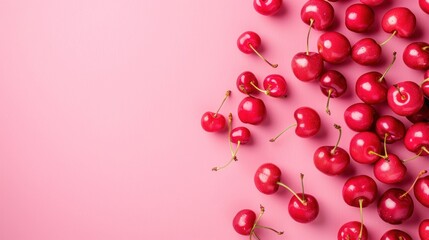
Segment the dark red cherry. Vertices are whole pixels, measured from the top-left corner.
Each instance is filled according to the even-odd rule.
[[[266,113],[266,108],[264,103],[261,99],[249,96],[243,99],[240,103],[238,107],[238,116],[239,118],[243,123],[247,123],[255,125],[259,124],[264,120]]]
[[[323,94],[328,97],[327,103],[326,106],[326,112],[330,115],[329,103],[331,98],[336,98],[341,96],[346,92],[347,88],[347,82],[344,76],[339,72],[335,70],[328,70],[320,77],[319,82],[320,88]]]
[[[349,205],[355,207],[360,207],[361,204],[363,208],[366,207],[375,201],[377,194],[378,190],[376,182],[370,177],[366,175],[357,175],[359,176],[350,177],[345,183],[343,187],[342,194],[344,201]],[[359,202],[362,201],[362,203]]]
[[[416,113],[420,110],[424,103],[424,96],[422,91],[419,85],[414,82],[410,81],[404,81],[393,85],[388,89],[387,100],[388,104],[392,111],[399,115],[403,116],[407,116],[412,115]]]
[[[392,188],[384,192],[380,198],[378,204],[378,213],[381,219],[386,222],[392,224],[401,224],[412,216],[414,209],[414,204],[412,199],[409,194],[407,194],[404,190],[397,188]]]
[[[245,94],[252,94],[256,92],[257,92],[255,86],[258,87],[258,82],[256,77],[253,73],[249,71],[246,71],[242,73],[237,77],[236,85],[239,91]]]
[[[388,33],[395,34],[400,37],[407,38],[411,36],[415,32],[416,26],[416,18],[414,14],[413,14],[411,10],[405,7],[396,7],[387,11],[384,15],[382,19],[381,25],[383,30]]]
[[[254,0],[253,3],[253,5],[256,11],[261,14],[264,15],[273,15],[277,13],[280,9],[282,5],[282,0]]]
[[[424,122],[429,122],[429,98],[425,97],[424,103],[420,110],[416,113],[411,115],[406,116],[406,117],[409,121],[413,123]]]
[[[376,119],[376,115],[377,115],[376,111],[371,105],[364,103],[355,103],[350,106],[345,110],[344,114],[344,118],[347,125],[351,130],[361,132],[370,130],[374,124]]]
[[[351,31],[360,33],[368,31],[371,26],[373,25],[375,17],[375,14],[371,7],[365,4],[361,4],[357,3],[359,4],[353,4],[349,6],[346,10],[345,19],[345,24],[347,28]]]
[[[260,36],[256,33],[251,31],[247,31],[243,33],[242,33],[237,40],[237,45],[240,51],[246,54],[256,53],[254,54],[256,54],[263,60],[272,67],[274,68],[278,67],[278,64],[273,64],[266,59],[259,53],[257,49],[259,49],[261,45],[261,40]]]
[[[333,32],[326,32],[319,36],[317,44],[319,54],[321,55],[324,61],[334,64],[338,64],[343,62],[350,56],[351,46],[349,41],[342,33],[331,31]]]
[[[405,135],[404,140],[404,144],[406,148],[410,151],[415,153],[418,155],[424,156],[429,155],[429,123],[419,122],[421,123],[416,123],[409,127]]]
[[[337,237],[338,240],[368,240],[368,233],[367,229],[365,225],[362,225],[362,223],[357,221],[353,221],[345,223],[341,226],[338,232]]]
[[[403,53],[403,60],[405,64],[409,67],[413,69],[420,70],[425,70],[429,69],[429,44],[425,42],[413,42],[409,44],[408,44]]]
[[[261,193],[268,194],[273,194],[277,192],[279,187],[279,184],[281,180],[281,170],[275,165],[271,163],[265,163],[260,166],[256,171],[255,175],[254,176],[254,182],[256,186],[256,187]]]
[[[365,38],[356,42],[352,47],[351,52],[351,56],[353,60],[357,63],[361,65],[375,65],[379,63],[381,58],[382,49],[379,43],[377,43],[374,39],[370,38]]]
[[[419,225],[419,230],[418,228],[419,235],[421,240],[428,240],[429,238],[429,219],[426,219],[422,221]]]
[[[301,10],[301,18],[304,23],[311,25],[311,22],[314,21],[313,27],[318,30],[325,30],[331,26],[334,20],[334,9],[330,3],[326,1],[314,0],[308,0],[304,5]]]
[[[417,200],[424,206],[428,208],[429,208],[429,175],[418,179],[414,187],[414,195]]]
[[[405,135],[406,129],[404,124],[398,119],[392,116],[388,115],[383,115],[376,120],[375,127],[375,131],[381,140],[385,138],[386,136],[386,142],[389,143],[393,143],[395,142],[403,139]]]
[[[389,230],[383,234],[380,240],[412,240],[411,236],[405,232],[397,229],[393,229]]]
[[[381,152],[383,148],[378,136],[372,132],[360,132],[355,135],[351,138],[349,150],[350,155],[356,162],[364,164],[371,164],[377,161]]]
[[[253,226],[256,220],[256,216],[255,212],[249,209],[243,209],[238,212],[233,219],[233,227],[236,232],[242,235],[250,235],[252,230],[253,230]]]
[[[231,91],[228,90],[226,93],[224,98],[220,106],[216,112],[211,112],[209,111],[204,113],[201,119],[201,125],[204,130],[208,132],[219,132],[225,129],[226,124],[226,120],[224,116],[221,114],[219,112],[227,98],[231,95]]]
[[[384,183],[386,184],[390,184],[399,183],[403,181],[406,175],[407,171],[407,169],[402,160],[400,160],[398,156],[390,153],[389,155],[388,153],[386,158],[380,158],[375,164],[373,169],[374,173],[374,175],[379,181]]]
[[[320,54],[313,52],[300,52],[295,55],[292,59],[291,64],[292,69],[294,74],[297,79],[306,82],[310,81],[315,80],[322,74],[324,67],[324,63],[323,59]]]
[[[311,222],[316,219],[319,213],[319,205],[315,197],[309,194],[297,193],[297,195],[301,197],[299,199],[295,194],[290,200],[288,206],[288,211],[291,217],[296,221],[302,223],[307,223]]]

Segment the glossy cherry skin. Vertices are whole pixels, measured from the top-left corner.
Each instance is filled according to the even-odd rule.
[[[413,69],[420,70],[425,70],[429,69],[429,44],[425,42],[413,42],[409,44],[408,44],[403,53],[403,60],[405,64],[409,67]]]
[[[316,30],[325,30],[331,26],[334,20],[334,9],[330,3],[326,1],[314,0],[308,0],[303,6],[301,10],[301,18],[304,23],[310,25],[311,19],[315,20],[314,21],[313,26]]]
[[[422,10],[426,13],[429,14],[429,0],[419,0],[419,5]]]
[[[398,183],[402,182],[406,175],[407,171],[407,169],[403,162],[401,161],[397,155],[393,154],[390,153],[386,159],[380,158],[375,164],[373,170],[375,178],[382,182],[386,184],[391,184]]]
[[[248,123],[254,125],[260,124],[264,119],[266,114],[266,108],[264,102],[260,99],[253,97],[248,96],[250,97],[245,97],[240,103],[238,107],[238,116],[240,120],[244,123]]]
[[[315,197],[309,194],[304,194],[305,200],[305,204],[301,203],[301,202],[296,196],[292,196],[292,197],[289,202],[288,209],[288,211],[291,217],[296,221],[302,223],[308,223],[316,219],[318,215],[319,211],[319,205]],[[300,198],[302,198],[303,193],[297,193]]]
[[[421,240],[428,240],[429,238],[429,219],[426,219],[422,221],[419,225],[419,231],[418,229],[419,235]]]
[[[338,240],[368,240],[368,233],[367,229],[365,225],[363,225],[361,238],[359,238],[359,236],[361,228],[361,223],[357,221],[350,221],[352,222],[348,222],[341,226],[338,232],[337,237]]]
[[[424,75],[424,80],[422,84],[421,85],[422,90],[424,95],[425,95],[425,97],[429,99],[429,70],[427,70]]]
[[[414,204],[412,199],[409,194],[402,195],[406,192],[404,190],[397,188],[391,188],[383,193],[378,202],[377,210],[379,215],[382,220],[388,223],[393,224],[401,224],[412,216],[414,209]]]
[[[222,114],[218,113],[217,114],[213,112],[205,112],[202,117],[201,120],[201,125],[204,130],[208,132],[219,132],[225,129],[226,125],[226,120],[224,116]]]
[[[375,133],[371,132],[360,132],[353,136],[350,142],[349,152],[352,159],[359,163],[366,164],[371,164],[377,161],[379,157],[375,155],[370,153],[370,151],[380,154],[383,148],[381,143],[378,137]]]
[[[280,9],[282,5],[282,0],[254,0],[253,3],[253,5],[256,11],[261,14],[264,15],[268,16],[269,15],[273,15],[277,13]]]
[[[332,31],[333,32],[326,32],[319,36],[317,44],[319,54],[322,56],[323,60],[329,63],[335,64],[339,64],[345,61],[350,55],[351,45],[348,39],[341,33]]]
[[[280,75],[276,74],[273,74],[269,75],[265,78],[263,83],[264,89],[268,91],[268,95],[274,97],[286,97],[288,93],[288,86],[286,80]]]
[[[415,197],[418,201],[419,202],[426,207],[429,208],[429,174],[428,176],[422,177],[418,179],[414,187],[414,195]]]
[[[296,109],[294,113],[294,117],[296,121],[297,125],[295,129],[295,133],[300,137],[304,138],[313,136],[319,132],[321,124],[321,120],[319,115],[314,109],[307,107],[301,107],[297,109]]]
[[[251,84],[253,83],[257,88],[258,86],[258,81],[256,77],[253,73],[249,71],[245,71],[238,76],[236,82],[237,89],[241,92],[245,94],[253,94],[259,91]]]
[[[236,232],[242,235],[250,235],[251,232],[254,224],[256,220],[256,216],[255,212],[249,209],[243,209],[238,212],[233,219],[233,227]]]
[[[404,116],[412,115],[416,113],[420,110],[424,103],[424,96],[422,91],[419,85],[414,82],[410,81],[404,81],[396,84],[392,86],[388,89],[387,100],[388,104],[392,111],[399,115]]]
[[[383,3],[386,0],[359,0],[363,3],[369,6],[377,6]]]
[[[236,143],[240,142],[240,144],[246,144],[250,141],[251,137],[251,133],[249,129],[241,126],[242,127],[237,127],[231,130],[230,135],[230,140],[232,143]]]
[[[361,65],[369,66],[378,64],[380,61],[382,52],[382,48],[381,47],[374,39],[370,38],[365,38],[358,41],[352,46],[351,55],[352,59],[357,63]]]
[[[386,143],[393,143],[403,139],[405,135],[406,131],[405,125],[398,119],[392,116],[388,115],[383,115],[376,120],[375,127],[375,131],[378,136],[379,136],[380,140],[384,140],[385,138],[385,134],[387,134],[386,141]]]
[[[373,72],[368,72],[362,75],[358,78],[356,82],[355,89],[356,94],[364,103],[371,104],[379,104],[385,102],[387,99],[387,94],[388,88],[385,79],[380,72],[371,71]]]
[[[347,88],[347,82],[344,76],[339,72],[335,70],[327,70],[326,72],[322,74],[319,80],[320,89],[325,96],[329,96],[329,91],[331,91],[331,93],[330,97],[332,98],[336,98],[341,96],[346,92]]]
[[[281,170],[275,165],[271,163],[265,163],[260,166],[256,171],[255,175],[254,176],[254,182],[256,187],[261,193],[268,194],[273,194],[277,192],[279,187],[278,183],[280,182],[281,174]]]
[[[380,239],[381,240],[412,240],[411,236],[405,232],[397,229],[391,229],[384,233]]]
[[[381,25],[383,30],[388,33],[393,33],[395,30],[397,33],[396,35],[400,37],[407,38],[411,36],[415,32],[416,26],[416,18],[412,11],[407,8],[403,7],[397,7],[389,10],[385,13],[382,19]]]
[[[371,26],[373,25],[375,17],[375,14],[371,7],[365,4],[361,4],[357,3],[359,4],[354,4],[350,6],[346,9],[345,20],[345,24],[347,28],[351,31],[355,32],[360,33],[368,31]]]
[[[365,103],[355,103],[350,106],[345,110],[344,114],[344,118],[347,125],[351,130],[359,132],[367,131],[371,129],[375,122],[377,113],[375,109],[370,105]]]
[[[404,144],[406,148],[410,151],[420,155],[423,156],[429,155],[426,151],[422,151],[422,148],[429,149],[429,123],[421,122],[420,123],[416,123],[409,127],[405,135],[404,140]]]
[[[320,54],[313,52],[309,52],[308,56],[305,52],[298,53],[292,58],[291,65],[293,72],[297,79],[306,82],[314,80],[318,78],[322,74],[324,67],[324,63],[323,59]]]
[[[376,182],[370,177],[366,175],[357,175],[359,176],[350,177],[345,183],[342,190],[342,195],[345,202],[349,205],[355,207],[361,207],[359,202],[362,198],[362,207],[366,207],[375,201],[377,194],[378,190]]]
[[[420,110],[416,113],[411,115],[406,116],[406,117],[409,121],[413,123],[424,122],[429,122],[429,99],[427,98],[425,98],[424,104]]]
[[[337,147],[333,153],[334,146],[320,146],[315,152],[313,156],[313,160],[315,165],[318,170],[325,174],[330,176],[342,174],[346,170],[350,163],[350,157],[348,153],[342,147]]]
[[[246,54],[249,54],[254,53],[254,52],[250,46],[251,45],[254,49],[258,49],[261,45],[261,40],[260,36],[256,33],[252,31],[247,31],[243,33],[242,33],[237,40],[237,45],[240,51]]]

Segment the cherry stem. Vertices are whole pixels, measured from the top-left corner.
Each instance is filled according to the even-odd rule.
[[[422,50],[427,51],[429,50],[429,46],[426,46],[422,47]]]
[[[396,83],[395,85],[393,85],[397,90],[399,94],[400,95],[402,100],[405,100],[406,98],[406,96],[402,94],[400,89]]]
[[[270,91],[268,90],[264,90],[255,85],[253,82],[250,82],[251,85],[257,90],[269,96],[270,95]]]
[[[396,30],[394,31],[393,32],[389,37],[390,38],[388,38],[383,42],[378,45],[383,46],[388,42],[396,35],[397,31]]]
[[[421,156],[422,152],[423,154],[424,148],[426,151],[428,150],[424,147],[422,147],[418,153],[414,156],[410,158],[403,160],[401,161],[404,163],[414,160]]]
[[[264,213],[265,212],[265,208],[260,204],[260,210],[259,214],[252,227],[250,234],[250,240],[252,239],[252,235],[254,234],[258,239],[260,238],[256,235],[255,231],[254,231],[257,225],[257,224]]]
[[[231,153],[232,157],[234,157],[234,151],[232,145],[231,139],[232,123],[232,113],[230,113],[228,117],[228,138],[229,146]]]
[[[305,202],[307,201],[305,197],[304,190],[304,180],[303,182],[304,178],[304,174],[302,173],[300,173],[301,186],[302,190],[302,198],[304,201]]]
[[[396,56],[397,54],[395,50],[393,53],[393,58],[391,62],[388,67],[383,74],[379,79],[378,82],[380,82],[384,79],[386,74],[388,73],[395,62],[396,60]]]
[[[226,100],[231,94],[231,92],[229,89],[226,93],[224,98],[221,104],[214,115],[215,118],[222,107]]]
[[[363,199],[359,199],[360,216],[361,220],[360,218],[361,222],[361,225],[359,234],[358,239],[362,239],[363,229],[364,225],[363,210]]]
[[[368,152],[369,154],[374,155],[375,155],[381,158],[386,159],[388,158],[387,149],[387,138],[388,134],[386,133],[385,133],[383,145],[384,151],[384,155],[382,155],[373,151],[372,150]]]
[[[331,114],[329,107],[331,96],[331,95],[333,91],[333,89],[330,89],[328,90],[328,94],[327,98],[328,97],[326,105],[326,110],[325,110],[328,115],[332,115]]]
[[[424,79],[422,83],[420,84],[422,85],[427,82],[429,82],[429,77],[425,79]]]
[[[255,228],[261,228],[270,230],[278,234],[279,235],[281,235],[285,232],[283,231],[279,231],[274,229],[270,227],[260,225],[256,225]]]
[[[233,161],[237,161],[237,159],[233,156],[225,165],[217,167],[213,167],[212,170],[213,171],[218,171],[224,168],[225,168],[230,165]]]
[[[414,187],[419,178],[423,175],[427,173],[427,170],[423,170],[418,173],[420,174],[418,174],[410,188],[403,194],[399,197],[401,199],[407,195]]]
[[[336,143],[334,147],[331,151],[331,154],[335,154],[335,152],[339,144],[342,134],[342,130],[340,125],[334,124],[334,126],[339,132],[339,136]]]
[[[272,67],[275,68],[279,67],[278,66],[278,64],[273,64],[270,62],[259,53],[250,43],[249,46],[262,60],[263,60]]]
[[[281,182],[277,182],[278,185],[281,186],[285,188],[293,194],[303,205],[307,205],[307,203],[305,199],[300,198],[296,192],[294,191],[288,186]]]
[[[429,154],[429,150],[424,146],[422,146],[421,149],[421,151],[423,151]]]
[[[281,135],[291,128],[297,126],[297,123],[295,123],[291,125],[286,128],[275,137],[270,139],[269,141],[271,142],[275,142]]]
[[[309,53],[309,39],[311,30],[314,23],[314,19],[311,18],[310,21],[309,29],[307,35],[306,50],[306,54],[308,57]]]

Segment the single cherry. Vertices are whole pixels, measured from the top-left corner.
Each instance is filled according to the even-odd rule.
[[[238,107],[238,116],[240,120],[244,123],[248,123],[253,125],[257,125],[261,123],[264,119],[266,115],[266,108],[264,103],[261,99],[250,96],[243,98]]]
[[[378,135],[380,139],[384,139],[386,135],[386,142],[390,144],[398,141],[403,139],[405,135],[406,129],[404,124],[398,119],[390,115],[383,115],[376,120],[375,127],[375,131],[377,135]]]
[[[277,69],[278,65],[279,64],[273,64],[263,57],[257,50],[261,45],[261,40],[260,36],[256,33],[251,31],[246,31],[240,35],[237,41],[237,45],[240,51],[246,54],[256,53],[259,57],[272,67]]]
[[[422,10],[426,13],[429,14],[429,0],[419,0],[419,5]]]
[[[345,183],[343,187],[342,194],[344,201],[349,205],[355,207],[362,207],[362,208],[366,207],[375,201],[377,194],[378,190],[376,182],[370,177],[366,175],[357,175],[359,176],[350,177]]]
[[[313,27],[317,30],[325,30],[331,26],[334,20],[334,9],[330,3],[326,1],[314,0],[308,0],[303,6],[301,10],[301,18],[303,22]]]
[[[418,228],[419,235],[421,240],[429,240],[429,219],[424,219],[419,225],[419,230]]]
[[[413,69],[420,70],[425,70],[429,69],[429,44],[425,42],[413,42],[409,44],[408,44],[403,53],[403,60],[405,64],[409,67]]]
[[[344,118],[347,125],[350,129],[354,131],[361,132],[370,130],[373,126],[375,122],[377,113],[375,109],[370,105],[365,103],[355,103],[350,106],[345,110],[344,114]]]
[[[369,6],[370,6],[374,7],[379,5],[383,3],[386,0],[359,0],[363,3]]]
[[[254,0],[253,3],[253,5],[256,11],[261,14],[264,15],[268,16],[269,15],[273,15],[277,13],[280,9],[282,5],[282,0]]]
[[[239,91],[245,94],[252,94],[256,92],[257,92],[257,90],[254,86],[258,87],[258,81],[256,77],[253,73],[249,71],[245,71],[238,76],[236,81],[236,85]]]
[[[414,187],[414,195],[417,200],[424,206],[429,208],[429,175],[426,176],[418,179]]]
[[[205,112],[202,117],[201,120],[201,125],[204,130],[208,132],[218,132],[222,131],[225,127],[226,125],[226,121],[225,117],[221,114],[219,112],[227,98],[231,95],[231,91],[228,90],[226,93],[224,98],[220,106],[216,112]]]
[[[322,56],[323,60],[329,63],[335,64],[339,64],[345,61],[350,55],[351,45],[348,39],[341,33],[332,31],[333,32],[326,32],[320,35],[317,44],[319,54]]]
[[[375,17],[375,14],[371,7],[365,4],[361,4],[357,3],[359,4],[353,4],[349,6],[346,10],[345,17],[345,24],[347,28],[351,31],[359,33],[366,32],[367,32],[372,25],[373,25]]]
[[[419,156],[424,156],[429,155],[429,123],[421,122],[420,123],[416,123],[409,127],[405,135],[404,140],[404,144],[406,148],[410,151],[415,153]]]
[[[321,124],[321,120],[319,114],[313,109],[309,107],[300,107],[294,111],[294,117],[296,121],[297,122],[293,124],[284,129],[282,132],[275,137],[271,139],[270,138],[270,142],[274,142],[275,141],[285,132],[289,129],[296,126],[295,131],[295,132],[297,136],[305,138],[314,136],[315,135],[319,132]]]
[[[265,90],[260,89],[257,85],[252,86],[259,91],[269,96],[276,97],[286,97],[288,93],[288,86],[286,80],[280,75],[276,74],[272,74],[267,76],[264,80],[263,85]]]
[[[290,200],[288,206],[288,211],[291,217],[296,221],[302,223],[308,223],[312,221],[317,218],[319,211],[319,205],[316,198],[309,194],[304,193],[304,189],[303,178],[304,176],[301,172],[301,177],[302,193],[294,194]]]
[[[406,176],[407,169],[403,161],[395,154],[390,153],[384,158],[380,158],[374,165],[373,171],[376,179],[383,183],[388,184],[393,184],[402,182]]]
[[[411,236],[405,232],[397,229],[393,229],[389,230],[383,234],[380,240],[412,240]]]
[[[338,240],[368,240],[368,233],[367,229],[364,224],[363,211],[363,205],[362,205],[364,200],[361,198],[358,203],[359,203],[360,217],[360,222],[356,221],[351,221],[346,223],[341,226],[338,232],[337,237]]]
[[[329,107],[330,99],[332,98],[336,98],[341,96],[346,92],[347,88],[347,82],[344,76],[339,72],[335,70],[328,70],[320,77],[319,82],[320,88],[323,94],[328,97],[328,99],[326,105],[326,113],[331,114]]]
[[[375,133],[371,132],[360,132],[355,135],[351,138],[349,150],[350,155],[356,162],[364,164],[371,164],[377,161],[382,150],[382,145],[378,137]]]
[[[414,14],[413,14],[411,10],[405,7],[396,7],[387,11],[384,15],[381,22],[382,28],[385,32],[393,34],[403,38],[407,38],[411,36],[415,32],[416,26],[416,18]]]
[[[399,115],[403,116],[407,116],[412,115],[418,112],[422,107],[424,103],[424,96],[422,91],[419,85],[414,82],[410,81],[404,81],[393,85],[388,89],[387,97],[387,101],[389,106],[392,110],[394,112]]]
[[[271,163],[265,163],[260,166],[257,170],[254,176],[254,182],[256,186],[256,187],[261,193],[268,194],[273,194],[277,192],[279,187],[279,184],[281,180],[281,170],[275,165]]]
[[[382,51],[382,45],[376,42],[374,39],[370,38],[363,38],[355,43],[352,47],[351,52],[351,56],[354,61],[359,64],[367,66],[374,65],[378,64],[380,62]]]

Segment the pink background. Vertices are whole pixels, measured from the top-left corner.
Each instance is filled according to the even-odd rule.
[[[236,211],[247,208],[257,211],[260,203],[267,207],[261,223],[285,231],[282,238],[266,231],[258,232],[262,239],[335,239],[338,228],[345,222],[359,219],[358,209],[347,206],[342,199],[341,190],[345,179],[355,174],[372,174],[372,168],[354,163],[347,176],[328,177],[317,171],[312,162],[313,152],[318,146],[335,143],[338,134],[330,125],[337,123],[343,125],[344,136],[340,145],[346,149],[353,132],[346,127],[342,117],[345,108],[358,100],[353,93],[355,79],[366,71],[384,71],[394,50],[398,51],[398,61],[387,77],[390,84],[405,80],[421,81],[424,73],[407,68],[402,61],[402,51],[409,41],[428,40],[427,25],[429,18],[418,7],[417,1],[389,1],[376,9],[377,21],[370,36],[381,42],[389,36],[380,29],[380,17],[389,8],[404,4],[417,15],[418,29],[414,39],[394,39],[383,48],[385,61],[376,68],[359,66],[351,61],[339,66],[326,66],[341,71],[348,78],[349,90],[344,97],[332,100],[332,116],[324,114],[325,97],[321,93],[317,83],[302,83],[295,79],[290,68],[290,60],[295,53],[305,50],[307,26],[300,19],[300,10],[305,1],[284,1],[282,12],[274,17],[265,17],[255,12],[251,0],[220,1],[54,0],[0,0],[0,240],[40,239],[248,239],[234,232],[231,223]],[[230,157],[226,134],[210,134],[201,130],[200,121],[202,113],[216,109],[227,89],[232,90],[232,95],[222,110],[223,114],[234,113],[234,126],[240,125],[235,111],[243,96],[235,87],[235,78],[244,70],[252,70],[261,82],[267,74],[278,73],[287,79],[291,95],[283,100],[260,95],[267,105],[268,119],[260,126],[249,126],[253,136],[253,143],[239,150],[239,162],[220,172],[210,172],[211,167],[224,163]],[[287,204],[291,195],[282,188],[277,195],[263,195],[254,188],[253,173],[264,162],[275,162],[283,171],[283,181],[299,192],[299,172],[305,173],[306,191],[318,198],[321,210],[319,217],[310,224],[295,223],[287,213]],[[267,141],[284,127],[294,122],[293,111],[299,106],[311,106],[321,114],[323,125],[322,132],[312,139],[300,139],[291,130],[274,144]],[[247,30],[257,31],[262,38],[264,55],[281,66],[277,69],[271,68],[255,56],[242,54],[236,47],[237,36]],[[363,210],[371,239],[379,239],[383,232],[395,227],[381,221],[376,212],[376,203]],[[349,32],[343,25],[344,11],[354,0],[333,3],[338,17],[333,29],[347,35],[352,43],[364,36]],[[396,228],[405,230],[417,240],[417,224],[429,216],[426,209],[416,202],[416,211],[412,218]],[[409,176],[401,188],[409,186],[417,172],[427,166],[427,159],[420,158],[408,164]],[[401,144],[395,144],[388,149],[403,158],[412,156]],[[317,38],[322,32],[313,31],[310,40],[311,50],[315,51]],[[392,113],[386,107],[379,107],[381,113]],[[387,189],[387,185],[379,183],[380,192]]]

